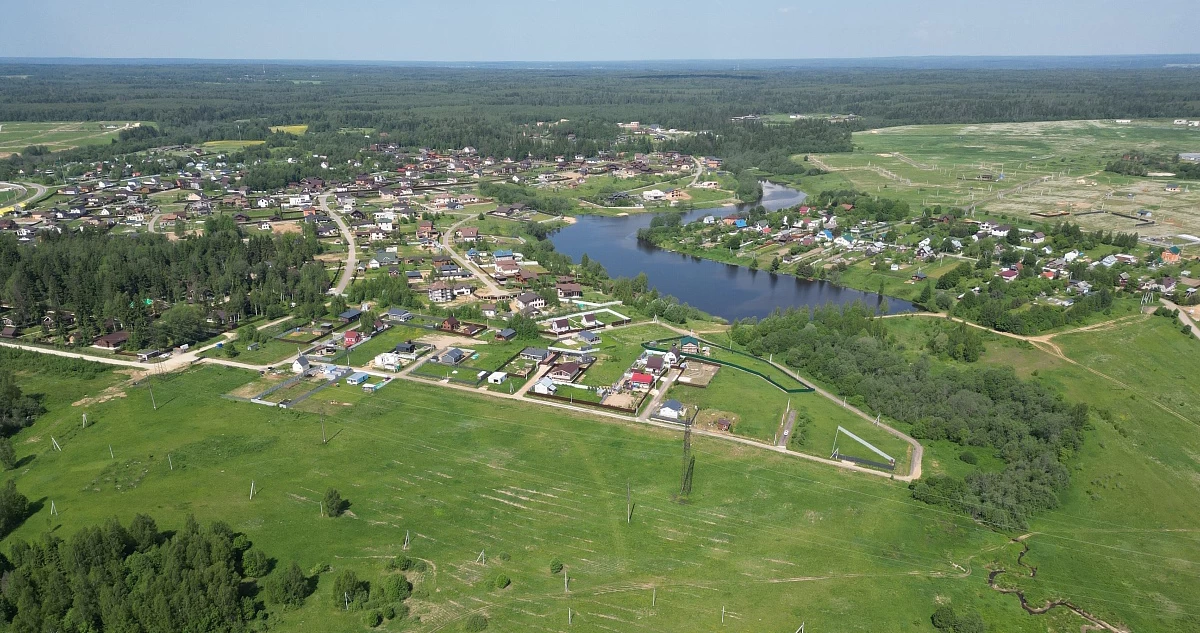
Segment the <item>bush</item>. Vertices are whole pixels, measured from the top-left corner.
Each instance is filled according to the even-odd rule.
[[[414,560],[403,554],[401,554],[390,560],[387,565],[387,570],[395,570],[408,571],[414,567]]]
[[[382,590],[385,598],[390,601],[395,602],[402,602],[410,597],[412,593],[413,586],[403,574],[388,576],[383,582]]]
[[[243,572],[244,576],[251,578],[256,578],[264,576],[270,571],[270,561],[266,555],[260,550],[256,549],[251,549],[244,554],[242,560]]]
[[[288,568],[275,576],[267,586],[267,594],[269,599],[276,603],[291,606],[301,606],[306,598],[311,592],[311,583],[294,561]]]
[[[511,579],[507,575],[503,574],[499,574],[496,578],[494,582],[496,589],[504,589],[511,585]]]
[[[383,617],[379,611],[375,610],[365,614],[363,619],[364,625],[371,628],[378,627],[383,621]]]
[[[386,605],[382,610],[382,615],[384,619],[391,620],[395,618],[396,612],[394,605]]]
[[[508,552],[501,552],[498,556],[499,559],[506,562],[512,559]]]
[[[963,462],[972,465],[978,464],[978,459],[976,455],[969,451],[965,451],[960,454],[959,458]]]
[[[550,562],[550,570],[552,574],[556,574],[560,573],[564,569],[564,565],[560,559],[556,558]]]
[[[366,582],[360,580],[352,570],[343,570],[335,580],[332,593],[333,602],[339,608],[346,608],[348,603],[349,608],[356,609],[362,608],[369,598],[369,587]]]
[[[463,630],[469,633],[478,633],[487,629],[488,627],[488,621],[486,617],[480,614],[472,614],[465,619],[463,623]]]

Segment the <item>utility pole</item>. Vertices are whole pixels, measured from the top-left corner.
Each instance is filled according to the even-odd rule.
[[[152,404],[153,408],[155,411],[157,410],[156,401],[155,401],[153,392],[152,385],[148,385],[150,394],[152,400]]]

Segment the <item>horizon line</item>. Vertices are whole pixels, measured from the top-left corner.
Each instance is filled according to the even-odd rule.
[[[533,59],[479,60],[357,59],[303,58],[197,57],[142,57],[138,56],[118,57],[83,56],[22,56],[0,55],[0,63],[21,62],[97,62],[218,62],[222,63],[241,62],[287,64],[399,64],[412,65],[579,64],[692,63],[743,63],[766,62],[772,63],[805,62],[855,62],[912,60],[916,61],[941,60],[1039,60],[1173,58],[1193,58],[1200,63],[1200,52],[1190,53],[1100,53],[1076,54],[972,54],[815,57],[678,58],[541,60]]]

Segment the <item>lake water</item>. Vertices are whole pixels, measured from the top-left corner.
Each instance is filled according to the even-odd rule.
[[[766,316],[777,308],[839,304],[862,301],[872,306],[880,307],[884,298],[878,294],[845,288],[825,281],[814,281],[727,264],[671,252],[637,240],[637,230],[649,226],[653,214],[642,213],[623,217],[579,216],[576,223],[559,230],[551,236],[556,249],[578,261],[584,253],[604,265],[611,277],[633,277],[645,271],[651,286],[707,313],[730,320]],[[806,194],[797,190],[764,182],[763,206],[773,211],[797,205],[804,201]],[[711,214],[722,217],[736,210],[733,206],[699,210],[687,212],[683,221],[690,222]],[[888,297],[888,313],[911,311],[915,308],[909,302]]]

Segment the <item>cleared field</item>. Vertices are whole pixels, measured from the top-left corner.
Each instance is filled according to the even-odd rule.
[[[86,145],[109,143],[121,130],[142,125],[138,122],[95,121],[91,122],[8,122],[0,123],[0,156],[19,152],[32,145],[45,146],[52,151],[59,151]]]
[[[1133,231],[1156,236],[1200,232],[1200,186],[1172,194],[1164,190],[1171,178],[1135,178],[1102,172],[1105,164],[1127,150],[1136,149],[1164,155],[1200,151],[1200,129],[1173,125],[1170,121],[1145,120],[1122,125],[1111,121],[1075,121],[963,125],[902,126],[854,133],[855,151],[851,154],[816,156],[816,160],[834,173],[804,182],[806,187],[829,189],[847,183],[866,191],[909,201],[913,205],[965,206],[978,203],[978,212],[1033,222],[1044,221],[1031,213],[1065,212],[1077,215],[1069,219],[1092,229]],[[1156,225],[1134,227],[1138,222],[1114,213],[1132,214],[1140,209],[1152,209]]]
[[[296,125],[288,125],[272,126],[270,129],[275,132],[283,132],[296,135],[303,135],[306,133],[309,126],[306,124],[298,124]]]
[[[233,151],[249,146],[258,145],[266,142],[262,140],[220,140],[218,141],[210,141],[202,143],[200,146],[204,149],[216,152]]]

